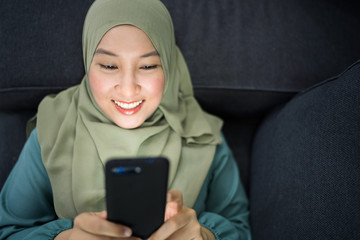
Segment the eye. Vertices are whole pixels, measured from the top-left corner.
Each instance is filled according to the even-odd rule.
[[[116,70],[117,68],[117,66],[111,65],[107,65],[99,64],[100,67],[106,70]]]
[[[147,65],[140,67],[140,69],[147,70],[149,70],[154,69],[158,67],[158,65]]]

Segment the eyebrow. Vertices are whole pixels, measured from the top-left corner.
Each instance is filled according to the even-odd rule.
[[[156,50],[151,52],[150,52],[146,54],[139,56],[142,58],[144,58],[154,56],[160,56],[158,52]]]
[[[101,48],[100,48],[95,51],[95,54],[103,54],[111,56],[117,57],[118,55],[114,53]],[[154,56],[160,56],[158,52],[156,50],[151,52],[150,52],[140,56],[142,58],[144,58]]]
[[[96,50],[95,53],[96,54],[103,54],[111,56],[116,56],[117,58],[118,54],[117,56],[116,54],[101,48],[100,48]]]

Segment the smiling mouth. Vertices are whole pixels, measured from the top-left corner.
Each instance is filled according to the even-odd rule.
[[[123,109],[128,110],[133,109],[137,107],[142,103],[145,101],[143,100],[142,100],[130,103],[121,102],[114,100],[112,100],[117,106]]]

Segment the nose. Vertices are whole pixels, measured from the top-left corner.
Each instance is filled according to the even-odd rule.
[[[128,97],[130,98],[135,96],[139,93],[141,88],[133,71],[128,71],[124,72],[119,76],[117,84],[115,86],[116,91],[123,97]]]

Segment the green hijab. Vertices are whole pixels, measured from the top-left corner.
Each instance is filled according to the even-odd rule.
[[[55,96],[49,96],[44,99],[39,106],[36,124],[43,162],[49,176],[53,191],[56,214],[61,218],[73,218],[82,212],[106,210],[105,202],[104,179],[104,165],[107,160],[114,158],[144,156],[166,156],[170,162],[169,183],[168,188],[182,190],[185,205],[192,207],[201,188],[214,157],[216,145],[222,142],[220,132],[222,124],[221,120],[202,111],[194,97],[189,73],[184,58],[175,43],[173,25],[170,15],[162,3],[158,0],[96,0],[90,8],[86,17],[83,30],[83,54],[85,69],[85,75],[80,84],[61,92]],[[109,29],[122,24],[129,24],[137,27],[147,34],[160,56],[165,75],[165,86],[161,103],[152,116],[136,129],[123,129],[114,124],[102,111],[96,103],[92,95],[87,74],[95,51],[100,40]]]

